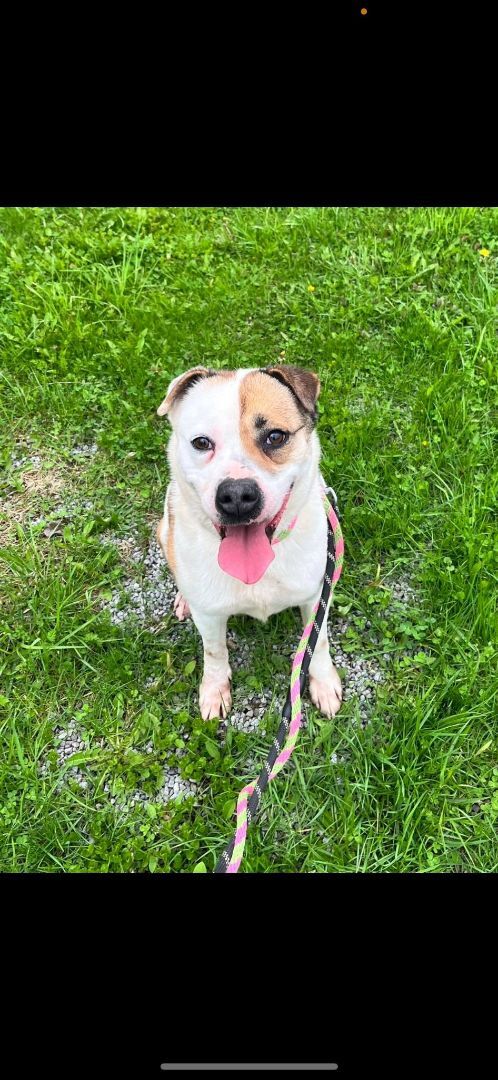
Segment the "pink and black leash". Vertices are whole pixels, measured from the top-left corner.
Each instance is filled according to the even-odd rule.
[[[344,543],[338,516],[337,500],[333,488],[325,488],[323,500],[328,522],[326,567],[321,595],[313,610],[312,617],[305,627],[293,661],[290,688],[282,714],[282,720],[266,760],[257,780],[245,786],[240,793],[237,804],[237,825],[235,834],[217,862],[214,873],[237,873],[242,859],[248,827],[258,813],[263,794],[268,784],[280,771],[288,760],[294,749],[302,722],[302,711],[301,696],[312,657],[324,618],[336,584],[342,571],[344,551]],[[327,492],[332,496],[333,507],[327,497]]]

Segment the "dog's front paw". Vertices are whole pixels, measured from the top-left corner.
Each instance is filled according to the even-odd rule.
[[[342,702],[342,688],[339,676],[334,668],[332,674],[325,679],[319,679],[310,675],[309,682],[309,689],[311,698],[315,706],[319,709],[321,713],[330,718],[338,712]]]
[[[174,611],[179,621],[183,621],[191,614],[189,605],[180,592],[177,592],[174,602]]]
[[[218,681],[204,677],[201,683],[199,697],[199,703],[201,715],[204,720],[212,719],[221,716],[226,718],[231,706],[231,693],[229,681],[221,685]]]

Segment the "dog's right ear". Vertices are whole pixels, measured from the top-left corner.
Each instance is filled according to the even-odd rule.
[[[210,375],[211,373],[209,369],[202,367],[196,367],[184,373],[172,380],[168,388],[166,396],[158,408],[157,413],[160,417],[169,413],[172,408],[192,385],[201,379]]]

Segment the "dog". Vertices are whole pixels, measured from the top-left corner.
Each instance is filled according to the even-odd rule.
[[[320,597],[326,561],[327,521],[323,505],[324,482],[319,471],[320,445],[315,428],[320,381],[314,372],[287,365],[219,371],[197,366],[173,379],[156,413],[168,416],[172,429],[168,450],[171,480],[167,488],[163,516],[157,527],[157,537],[178,590],[174,607],[180,621],[191,615],[203,641],[204,666],[199,695],[200,712],[204,720],[227,715],[231,706],[231,673],[226,640],[227,618],[241,613],[263,621],[289,607],[299,606],[304,625],[309,621],[315,603]],[[327,718],[336,714],[342,701],[341,681],[329,653],[326,612],[309,670],[309,693],[314,704]],[[290,532],[278,542],[278,533]]]

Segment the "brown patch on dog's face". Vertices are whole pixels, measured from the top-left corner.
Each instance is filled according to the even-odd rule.
[[[314,408],[319,388],[319,382],[316,376],[300,369],[290,368],[291,376],[300,389],[305,386],[306,405],[290,383],[286,368],[270,370],[250,372],[240,383],[240,438],[246,454],[266,469],[273,472],[283,466],[300,460],[304,455],[314,423]],[[283,433],[284,439],[280,443],[271,433]],[[280,377],[281,371],[285,371],[288,378]],[[311,383],[315,389],[313,398],[311,390]],[[294,376],[299,371],[299,378]]]
[[[304,414],[308,416],[313,423],[316,421],[316,404],[320,391],[320,381],[316,373],[291,365],[278,365],[264,369],[266,373],[288,387],[294,396]]]
[[[228,371],[216,371],[202,367],[196,367],[184,373],[173,380],[170,385],[166,396],[158,408],[156,413],[160,416],[170,413],[173,406],[177,404],[190,387],[203,378],[234,378],[234,372]]]

